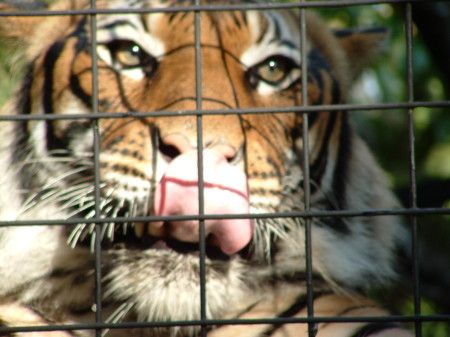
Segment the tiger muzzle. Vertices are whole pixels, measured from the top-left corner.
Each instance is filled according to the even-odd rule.
[[[211,215],[223,215],[249,213],[249,202],[247,177],[241,169],[228,163],[224,155],[215,150],[203,150],[203,178],[204,214]],[[157,186],[154,201],[154,215],[159,216],[188,215],[199,215],[199,187],[197,150],[191,150],[176,157],[170,164]],[[205,219],[205,236],[208,244],[219,247],[222,252],[229,255],[235,254],[244,248],[251,240],[253,233],[253,225],[251,219],[233,219],[217,217],[221,219]],[[199,242],[199,220],[184,220],[183,221],[161,222],[154,222],[149,225],[149,233],[155,236],[164,236],[184,242],[194,243]]]

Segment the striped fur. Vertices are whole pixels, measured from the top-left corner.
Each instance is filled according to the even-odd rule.
[[[3,113],[27,116],[75,115],[81,118],[0,122],[1,146],[0,219],[43,221],[41,226],[8,226],[0,228],[0,320],[8,326],[93,322],[94,316],[94,227],[87,220],[97,217],[111,218],[111,222],[101,224],[103,309],[105,322],[200,320],[200,283],[197,232],[167,221],[163,224],[115,221],[116,218],[157,215],[156,192],[174,161],[197,147],[196,117],[181,112],[196,109],[194,16],[193,12],[97,15],[98,112],[119,115],[99,119],[100,204],[96,204],[94,189],[93,122],[81,114],[92,113],[92,55],[88,16],[61,16],[40,18],[0,17],[0,33],[23,42],[26,64],[23,79],[14,99],[3,109]],[[271,108],[302,105],[301,90],[300,21],[298,11],[274,11],[201,12],[202,109]],[[206,315],[210,319],[304,317],[306,292],[304,219],[284,217],[275,219],[256,219],[249,226],[254,229],[246,245],[235,249],[224,237],[238,240],[232,232],[220,235],[224,221],[215,221],[206,242]],[[251,214],[304,211],[302,115],[291,112],[275,113],[205,115],[202,120],[204,154],[218,153],[229,170],[244,178],[249,197],[242,192]],[[312,252],[316,316],[379,316],[387,313],[356,293],[373,286],[382,286],[395,278],[393,249],[399,233],[399,219],[386,217],[312,218]],[[385,178],[363,141],[357,136],[346,111],[310,113],[309,130],[311,185],[311,210],[382,209],[398,206]],[[379,30],[335,34],[312,12],[307,20],[308,105],[344,104],[351,82],[382,45],[386,32]],[[319,323],[317,336],[406,336],[410,335],[394,323]],[[306,324],[220,326],[208,329],[211,336],[306,336]],[[200,332],[198,326],[125,331],[128,336],[195,336]],[[97,1],[98,7],[135,9],[172,6],[172,1]],[[51,8],[57,10],[86,8],[87,0],[60,0]],[[80,223],[72,226],[50,226],[48,220],[81,218]],[[139,112],[179,111],[176,117],[139,116]],[[34,333],[39,336],[91,335],[89,331]],[[226,176],[212,187],[234,189]],[[110,330],[108,336],[123,335],[123,330]],[[174,4],[189,5],[190,1],[179,1]]]

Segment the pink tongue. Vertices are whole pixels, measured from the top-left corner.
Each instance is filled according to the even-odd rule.
[[[249,213],[249,207],[246,175],[242,170],[229,164],[224,156],[217,152],[209,150],[203,150],[204,183],[204,202],[205,214],[230,214]],[[155,194],[155,211],[157,216],[178,215],[193,215],[198,214],[198,182],[197,151],[193,150],[185,153],[177,157],[172,161],[158,185]],[[212,235],[215,242],[225,254],[235,254],[246,246],[252,238],[253,226],[250,219],[225,219],[221,220],[205,220],[205,236]],[[172,223],[169,229],[169,234],[179,240],[187,242],[198,242],[198,221],[177,221]],[[152,226],[162,226],[161,222]]]

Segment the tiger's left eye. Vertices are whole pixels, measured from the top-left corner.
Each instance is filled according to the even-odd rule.
[[[157,63],[155,58],[144,51],[141,46],[136,43],[132,41],[120,40],[110,42],[107,46],[111,55],[111,58],[115,67],[120,70],[124,70],[136,68],[141,68],[148,73],[152,72],[156,69]]]
[[[268,82],[277,82],[281,80],[285,77],[287,70],[287,64],[282,60],[273,58],[275,59],[270,59],[258,67],[258,72],[261,78]]]
[[[279,55],[275,55],[268,58],[256,65],[250,68],[249,72],[252,76],[251,83],[256,84],[257,80],[262,80],[270,84],[275,85],[279,84],[288,77],[292,70],[297,67],[294,61],[284,56]]]

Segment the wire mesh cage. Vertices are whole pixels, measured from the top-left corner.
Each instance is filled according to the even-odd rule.
[[[144,111],[133,109],[110,112],[101,111],[105,103],[99,101],[100,93],[108,88],[98,84],[99,68],[98,53],[92,52],[92,96],[87,98],[90,108],[88,113],[73,110],[72,114],[2,114],[0,123],[31,121],[73,123],[73,132],[78,132],[79,124],[90,125],[84,137],[91,137],[93,144],[92,178],[89,182],[92,213],[81,220],[79,215],[63,219],[50,215],[45,219],[12,220],[8,218],[0,219],[1,228],[38,228],[43,224],[56,227],[80,227],[79,235],[85,235],[88,227],[91,239],[88,244],[93,255],[95,290],[92,300],[92,310],[95,314],[95,322],[56,324],[50,320],[44,325],[28,324],[0,327],[0,334],[7,336],[25,332],[69,331],[75,334],[87,330],[95,330],[97,336],[106,335],[110,330],[132,329],[136,331],[140,329],[198,326],[203,337],[215,326],[238,325],[301,323],[308,325],[308,336],[316,336],[318,323],[379,322],[383,323],[398,322],[409,324],[417,336],[447,334],[450,313],[439,307],[431,313],[424,313],[421,284],[420,245],[421,235],[433,225],[421,223],[435,218],[442,226],[436,232],[448,234],[449,196],[448,191],[435,203],[422,203],[421,186],[417,179],[425,165],[417,162],[418,150],[422,161],[432,144],[425,149],[415,139],[422,141],[430,134],[421,129],[424,124],[438,126],[445,132],[450,104],[441,83],[433,74],[427,79],[418,79],[414,57],[415,36],[420,28],[414,25],[413,17],[414,11],[440,4],[439,2],[394,0],[390,1],[361,0],[352,1],[248,2],[183,1],[174,6],[147,8],[126,7],[106,8],[91,0],[88,7],[82,9],[50,11],[32,1],[33,9],[26,3],[24,9],[0,12],[0,17],[21,17],[26,18],[67,16],[82,17],[88,22],[89,30],[86,34],[92,51],[98,50],[98,38],[98,17],[119,14],[157,15],[163,13],[188,13],[194,16],[193,40],[194,44],[195,92],[190,110],[166,108]],[[396,180],[402,188],[404,207],[392,209],[354,209],[320,210],[312,208],[311,191],[315,186],[311,181],[311,152],[303,151],[303,209],[298,211],[265,213],[209,214],[205,209],[204,152],[205,144],[203,126],[205,116],[216,116],[296,113],[302,120],[302,135],[308,135],[311,119],[320,111],[348,111],[353,114],[359,126],[382,133],[381,137],[368,135],[369,143],[384,152],[383,160],[390,166],[390,160],[398,155],[403,162],[390,168],[398,171]],[[402,48],[404,64],[394,79],[382,72],[365,74],[353,91],[362,93],[367,86],[373,95],[356,103],[317,105],[308,104],[308,76],[301,76],[301,104],[294,106],[204,108],[205,98],[202,80],[202,49],[206,46],[201,40],[202,25],[201,14],[208,12],[220,13],[228,11],[262,11],[288,9],[297,9],[300,13],[300,58],[302,62],[302,72],[308,73],[306,13],[311,10],[320,11],[322,15],[339,25],[343,22],[352,24],[365,8],[369,8],[365,15],[376,12],[382,17],[388,11],[396,11],[395,22],[401,35],[391,38]],[[307,289],[305,300],[307,309],[306,317],[267,317],[242,320],[232,318],[214,319],[208,317],[206,279],[207,234],[204,223],[209,220],[234,219],[277,219],[281,218],[301,219],[305,235],[305,270],[304,279]],[[200,224],[198,245],[200,290],[197,296],[199,316],[194,320],[154,321],[106,321],[104,310],[104,281],[102,254],[105,243],[101,241],[113,223],[131,227],[137,223],[185,221],[198,220]],[[315,277],[313,272],[312,245],[312,233],[313,219],[332,219],[399,215],[404,217],[410,242],[406,244],[411,265],[403,285],[412,301],[400,308],[394,306],[394,310],[401,311],[403,315],[321,317],[314,314],[314,297]],[[192,116],[196,131],[196,156],[198,175],[198,215],[145,216],[137,212],[121,213],[119,206],[115,212],[103,212],[103,205],[109,202],[101,191],[104,185],[101,174],[102,121],[109,121],[154,118],[176,118],[180,116]],[[385,95],[386,100],[375,93],[389,80],[396,81],[397,87],[405,88],[398,98]],[[399,147],[384,145],[373,138],[388,138],[387,142],[399,141],[383,132],[398,132],[400,128],[404,143]],[[417,79],[437,88],[428,97],[417,93]],[[378,114],[382,116],[372,123],[361,117],[363,111],[370,114],[369,119]],[[437,151],[428,165],[433,167],[433,158],[441,158],[449,152]],[[302,137],[302,148],[310,149],[310,137]],[[430,116],[434,111],[442,119],[430,123]],[[444,137],[445,144],[438,148],[448,150],[448,137]],[[443,288],[438,288],[438,295],[430,295],[431,300],[438,298]],[[386,69],[388,61],[377,67]],[[395,123],[394,127],[386,127],[385,123]],[[443,269],[442,274],[448,280],[447,272]],[[400,116],[400,122],[396,121],[394,116]],[[444,178],[441,186],[447,186]],[[10,5],[21,5],[13,1]]]

